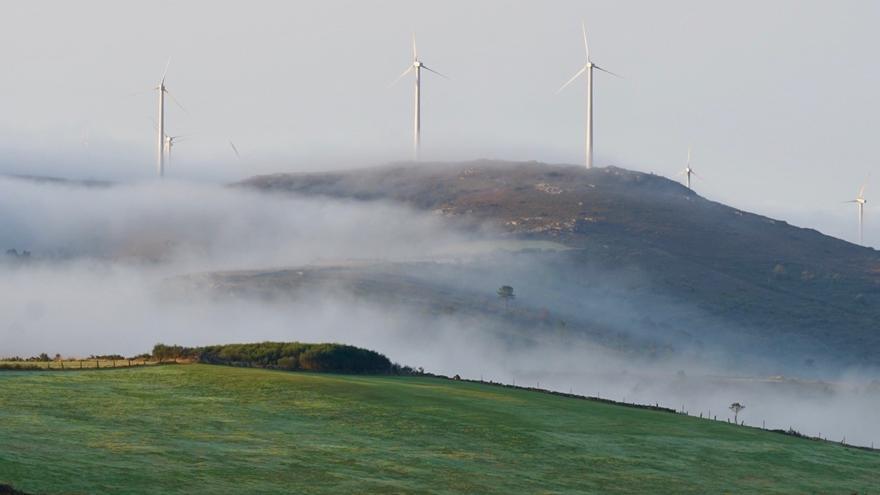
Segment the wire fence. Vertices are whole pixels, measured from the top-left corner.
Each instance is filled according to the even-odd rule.
[[[27,361],[0,361],[0,370],[23,370],[27,371],[40,370],[55,370],[60,371],[65,370],[98,369],[130,368],[148,366],[160,364],[160,361],[143,359],[93,359],[71,360]]]

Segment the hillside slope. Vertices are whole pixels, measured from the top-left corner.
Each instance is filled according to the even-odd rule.
[[[31,493],[516,493],[520,492],[637,493],[872,493],[880,489],[880,454],[682,415],[479,384],[429,378],[326,375],[200,365],[183,365],[135,369],[60,373],[14,372],[0,373],[0,445],[0,481]]]
[[[427,163],[318,174],[283,174],[253,177],[237,185],[265,191],[366,200],[390,200],[448,217],[460,224],[488,223],[510,235],[524,238],[554,240],[576,249],[552,261],[571,279],[559,283],[577,283],[594,276],[597,268],[638,274],[644,279],[631,285],[634,292],[666,297],[693,308],[698,316],[675,314],[678,331],[695,343],[729,325],[728,340],[740,334],[754,340],[755,347],[795,353],[802,363],[880,366],[880,253],[823,234],[707,200],[666,178],[612,167],[590,170],[575,166],[481,161],[453,164]],[[663,315],[645,315],[652,320],[663,320]]]

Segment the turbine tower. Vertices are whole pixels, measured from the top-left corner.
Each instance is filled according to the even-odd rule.
[[[859,239],[859,245],[864,245],[863,238],[863,229],[864,207],[867,201],[864,197],[864,191],[867,184],[867,178],[860,188],[857,197],[853,200],[847,202],[857,204],[858,210],[858,217]]]
[[[165,126],[165,111],[164,98],[167,91],[165,87],[165,80],[170,63],[170,57],[160,80],[160,85],[156,88],[159,92],[159,114],[157,127],[158,143],[157,164],[158,174],[160,178],[164,177],[165,158],[166,136],[164,128]]]
[[[620,76],[605,69],[593,63],[591,60],[585,25],[582,21],[582,32],[586,55],[585,65],[570,79],[559,88],[558,93],[573,82],[584,73],[586,73],[586,91],[587,95],[586,106],[586,129],[585,162],[588,169],[592,169],[593,159],[593,68],[618,77]]]
[[[419,59],[417,49],[415,34],[412,35],[412,63],[392,84],[392,86],[411,72],[415,71],[414,94],[414,110],[413,133],[414,160],[418,161],[420,157],[421,128],[421,114],[420,109],[421,105],[420,90],[421,70],[424,69],[448,79],[448,77],[428,67]]]

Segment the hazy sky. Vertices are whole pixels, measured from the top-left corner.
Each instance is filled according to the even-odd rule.
[[[879,41],[880,2],[868,1],[662,1],[313,1],[293,2],[206,2],[33,1],[5,3],[0,29],[2,111],[0,115],[0,172],[120,179],[147,178],[154,173],[155,86],[169,55],[173,56],[166,85],[188,112],[169,104],[168,132],[187,136],[176,145],[168,175],[225,181],[264,172],[336,168],[409,158],[412,95],[411,80],[387,87],[410,62],[410,34],[415,30],[424,62],[452,78],[424,76],[423,124],[425,156],[440,159],[498,158],[576,163],[582,162],[584,107],[583,83],[554,93],[584,62],[579,21],[587,21],[594,61],[625,77],[596,76],[596,161],[672,176],[682,168],[688,144],[694,145],[693,166],[706,180],[695,185],[705,196],[853,240],[856,232],[854,205],[846,205],[875,164],[874,142],[880,113],[880,70],[874,62]],[[868,186],[867,241],[880,245],[880,214],[873,223],[872,194],[880,191],[879,175]],[[229,147],[230,138],[243,153],[237,161]]]

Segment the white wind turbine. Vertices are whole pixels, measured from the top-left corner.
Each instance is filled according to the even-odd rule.
[[[419,160],[420,154],[420,124],[421,120],[420,107],[420,91],[421,69],[427,70],[448,79],[448,77],[428,67],[419,59],[417,50],[415,34],[413,34],[412,41],[412,63],[391,85],[391,87],[411,72],[415,71],[414,100],[414,133],[413,137],[414,155],[415,161]]]
[[[157,148],[157,166],[159,177],[164,177],[164,173],[166,157],[166,149],[170,153],[171,142],[175,138],[171,136],[171,141],[168,141],[169,136],[165,133],[165,94],[168,93],[168,95],[185,113],[186,111],[183,107],[167,90],[165,86],[165,81],[171,58],[169,57],[162,75],[159,86],[155,88],[159,93],[159,116],[157,126],[158,147]]]
[[[620,76],[605,69],[593,63],[591,60],[585,25],[582,21],[582,30],[584,43],[586,54],[586,63],[574,76],[561,86],[557,93],[561,92],[565,88],[583,74],[586,73],[586,89],[587,93],[586,114],[586,155],[585,162],[588,169],[592,168],[593,158],[593,69],[597,69],[620,78]]]
[[[164,177],[166,135],[164,130],[165,120],[164,96],[167,91],[165,87],[165,80],[171,59],[169,58],[160,80],[159,86],[155,89],[159,91],[159,116],[157,126],[158,143],[157,166],[159,178]]]
[[[863,229],[864,207],[867,201],[864,197],[864,191],[867,184],[867,178],[860,188],[857,197],[853,200],[846,202],[849,203],[853,203],[857,204],[858,210],[858,217],[859,239],[859,245],[863,245]]]
[[[696,176],[696,172],[691,168],[691,158],[692,150],[689,145],[688,150],[686,168],[682,171],[680,175],[686,175],[686,184],[688,189],[692,189],[691,184],[691,175]]]
[[[169,163],[171,160],[171,154],[172,148],[176,142],[185,136],[179,135],[175,136],[165,135],[165,151],[166,159]]]

